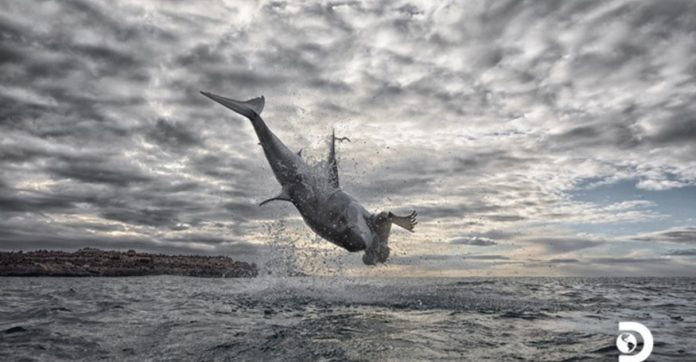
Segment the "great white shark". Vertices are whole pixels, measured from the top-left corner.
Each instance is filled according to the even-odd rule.
[[[203,95],[244,116],[250,120],[272,170],[281,187],[279,194],[261,202],[260,207],[272,201],[290,201],[297,209],[305,222],[313,231],[326,240],[351,252],[365,251],[362,260],[367,266],[386,262],[390,252],[388,244],[392,223],[412,232],[417,223],[415,210],[406,216],[398,216],[389,211],[370,213],[355,199],[341,189],[339,182],[338,167],[336,156],[336,141],[340,140],[333,133],[330,142],[326,171],[317,175],[316,169],[308,165],[302,157],[300,152],[292,152],[268,127],[260,115],[266,102],[263,96],[245,101],[240,101],[201,91]]]

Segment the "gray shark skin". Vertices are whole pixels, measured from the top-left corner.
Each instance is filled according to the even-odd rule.
[[[388,241],[392,223],[412,232],[417,223],[415,211],[406,216],[397,216],[390,212],[369,213],[357,200],[340,189],[335,147],[337,141],[350,140],[346,138],[337,138],[332,134],[327,164],[327,171],[323,174],[319,174],[301,158],[301,152],[292,152],[267,126],[260,115],[265,104],[264,96],[245,101],[239,101],[202,91],[203,95],[248,118],[251,122],[271,168],[281,188],[281,193],[260,203],[260,207],[271,201],[288,201],[294,205],[307,225],[321,237],[351,252],[365,251],[362,260],[367,266],[385,262],[389,255]]]

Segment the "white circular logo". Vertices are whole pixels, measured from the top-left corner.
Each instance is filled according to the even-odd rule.
[[[616,340],[616,345],[619,351],[624,354],[633,352],[637,345],[637,340],[635,336],[631,333],[620,333]]]
[[[621,353],[618,357],[618,362],[641,362],[646,360],[650,355],[652,353],[654,340],[651,332],[647,327],[637,322],[623,322],[619,322],[619,334],[616,340],[616,347]],[[637,349],[638,339],[638,335],[643,342],[642,347],[638,353],[632,353]]]

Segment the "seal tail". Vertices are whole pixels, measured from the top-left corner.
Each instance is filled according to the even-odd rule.
[[[262,96],[244,101],[240,101],[216,95],[202,90],[200,93],[209,98],[238,113],[250,119],[260,115],[265,105],[265,98]]]

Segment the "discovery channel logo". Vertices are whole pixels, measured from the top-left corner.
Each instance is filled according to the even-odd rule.
[[[616,340],[616,345],[621,354],[618,358],[618,362],[640,362],[646,360],[650,355],[653,349],[653,337],[649,329],[642,324],[635,322],[619,322],[619,334]],[[643,342],[643,346],[639,353],[632,354],[638,345],[638,340],[632,332],[636,332],[641,338]]]

